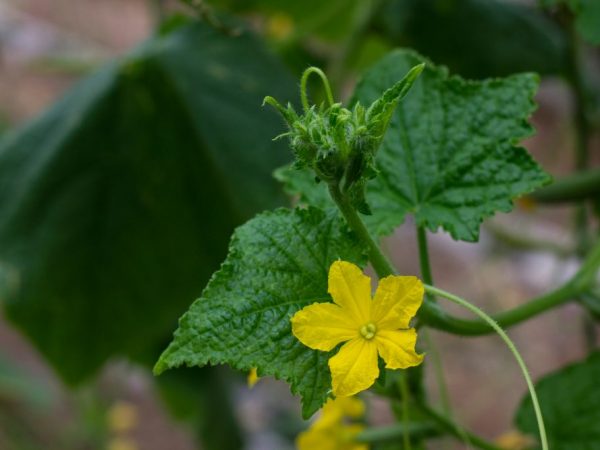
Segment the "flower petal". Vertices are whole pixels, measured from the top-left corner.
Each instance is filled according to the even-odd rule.
[[[379,329],[394,330],[400,328],[409,328],[409,324],[411,319],[416,313],[423,301],[424,287],[421,281],[417,277],[409,276],[389,276],[380,280],[373,302],[372,318]]]
[[[386,330],[379,330],[374,339],[376,343],[379,353],[386,363],[386,368],[393,369],[402,369],[417,365],[421,363],[424,355],[420,355],[415,352],[415,346],[417,338],[416,330],[411,328],[407,330],[398,330],[394,331]]]
[[[299,311],[291,318],[292,330],[293,334],[305,345],[313,349],[325,351],[331,350],[341,342],[347,341],[356,337],[360,334],[356,325],[352,321],[348,314],[340,307],[331,303],[314,303]]]
[[[330,267],[328,281],[328,291],[331,295],[335,303],[340,306],[352,316],[359,327],[363,325],[370,320],[371,304],[371,281],[369,277],[365,275],[360,268],[353,264],[345,261],[335,261]]]
[[[317,449],[322,450],[336,450],[339,448],[338,443],[338,437],[334,429],[328,428],[316,428],[312,427],[307,430],[299,434],[296,439],[296,446],[298,450],[313,450]]]
[[[322,409],[320,417],[313,423],[312,428],[329,428],[333,426],[338,425],[344,422],[344,418],[358,419],[363,417],[365,413],[365,407],[364,402],[357,397],[353,396],[348,397],[340,397],[333,399],[330,398],[325,404]]]
[[[377,347],[372,341],[368,341],[362,338],[356,338],[343,345],[338,353],[328,361],[332,377],[332,386],[333,394],[337,397],[344,397],[353,395],[370,387],[374,382],[379,374],[377,355]]]

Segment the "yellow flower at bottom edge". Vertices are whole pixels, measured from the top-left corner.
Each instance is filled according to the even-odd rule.
[[[256,367],[252,367],[254,368],[251,368],[247,376],[247,384],[249,388],[253,388],[256,383],[258,382],[260,377],[258,376]]]
[[[368,450],[368,444],[356,443],[354,440],[355,436],[362,431],[365,427],[359,424],[338,424],[337,426],[324,428],[312,428],[300,434],[297,439],[296,443],[298,450]]]
[[[336,261],[329,267],[328,290],[335,303],[314,303],[297,312],[291,319],[293,334],[305,345],[316,350],[329,351],[342,342],[346,342],[335,356],[329,359],[333,394],[337,397],[351,396],[370,387],[379,376],[378,355],[382,357],[388,369],[402,369],[421,364],[423,356],[414,352],[417,336],[415,328],[409,328],[410,321],[423,301],[424,286],[418,278],[410,276],[389,276],[380,280],[375,296],[371,300],[371,281],[356,265],[344,261]]]
[[[364,416],[365,408],[364,404],[360,399],[353,397],[342,397],[335,400],[331,399],[327,401],[322,410],[321,415],[311,426],[309,429],[299,434],[297,438],[296,443],[298,450],[369,450],[368,444],[358,443],[354,441],[357,434],[364,430],[364,426],[360,424],[346,422],[347,419],[358,419]]]
[[[319,419],[315,421],[311,428],[325,428],[333,426],[340,423],[346,418],[355,419],[359,419],[363,417],[365,413],[365,405],[362,400],[356,397],[341,397],[336,399],[329,399],[323,407]]]

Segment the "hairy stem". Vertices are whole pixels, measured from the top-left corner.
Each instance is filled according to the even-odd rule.
[[[380,278],[395,274],[395,270],[387,258],[382,252],[379,246],[371,236],[363,222],[355,209],[341,191],[338,184],[330,184],[329,189],[330,195],[343,215],[352,231],[356,234],[359,240],[367,247],[369,259],[375,271]]]

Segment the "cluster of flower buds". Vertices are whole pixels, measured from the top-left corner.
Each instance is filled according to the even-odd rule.
[[[377,174],[375,163],[375,156],[398,102],[404,97],[425,66],[421,64],[412,68],[404,78],[385,92],[367,108],[357,102],[350,110],[337,103],[322,104],[318,107],[314,105],[309,107],[305,101],[304,114],[299,115],[291,104],[284,107],[271,97],[266,97],[264,102],[273,106],[279,111],[287,123],[290,131],[277,137],[288,137],[294,155],[296,168],[311,168],[314,172],[317,180],[337,185],[361,213],[371,214],[365,199],[365,190],[366,182]],[[314,71],[319,69],[309,68]]]

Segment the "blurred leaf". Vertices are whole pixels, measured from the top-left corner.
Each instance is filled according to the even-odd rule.
[[[56,401],[55,394],[44,379],[38,379],[21,370],[13,364],[13,362],[0,353],[0,403],[7,401],[12,401],[16,403],[21,403],[28,407],[39,408],[48,408]]]
[[[374,0],[330,0],[326,2],[319,0],[287,1],[275,0],[212,0],[211,3],[232,12],[253,14],[260,13],[265,16],[268,22],[266,32],[273,37],[280,37],[285,38],[285,34],[290,33],[300,37],[312,34],[329,41],[336,41],[346,38],[352,29],[357,11],[366,2],[370,2]],[[278,29],[278,24],[283,25],[285,23],[286,33]]]
[[[466,77],[479,78],[508,75],[516,72],[533,71],[543,74],[555,74],[564,72],[566,66],[567,42],[562,30],[535,8],[513,2],[494,0],[392,0],[382,11],[380,19],[383,32],[392,38],[397,45],[413,48]]]
[[[229,392],[231,373],[226,367],[204,367],[202,368],[182,368],[168,372],[156,378],[159,391],[162,398],[174,416],[179,419],[189,422],[197,432],[205,449],[239,449],[243,447],[241,431],[234,415]]]
[[[558,371],[544,377],[536,384],[536,388],[546,427],[549,447],[555,450],[600,450],[600,382],[600,352],[595,352],[586,360],[563,368]],[[515,422],[520,430],[534,436],[538,436],[538,429],[531,400],[528,395],[523,400],[516,414]]]
[[[456,239],[476,242],[482,220],[498,211],[507,212],[512,209],[512,199],[547,183],[551,180],[524,149],[515,145],[533,131],[527,120],[535,107],[533,99],[538,83],[536,76],[531,74],[514,75],[503,79],[493,79],[476,82],[449,75],[446,69],[427,62],[427,66],[406,97],[397,108],[376,158],[379,175],[367,184],[367,197],[374,215],[363,218],[374,235],[390,234],[403,221],[406,214],[413,213],[417,223],[434,231],[440,226]],[[354,98],[364,104],[368,104],[380,96],[383,91],[403,77],[410,68],[425,60],[413,52],[399,50],[390,54],[368,71],[356,88]],[[278,179],[286,181],[287,192],[301,193],[301,199],[310,204],[325,207],[329,202],[322,186],[312,182],[306,172],[283,169],[277,172]]]
[[[589,312],[595,319],[600,321],[600,292],[597,290],[589,293],[582,294],[578,300]]]
[[[600,45],[600,3],[596,0],[540,0],[541,7],[550,8],[554,8],[560,5],[567,5],[575,16],[575,26],[579,34],[588,42],[595,45]]]
[[[569,0],[569,4],[576,17],[575,22],[576,29],[585,40],[594,45],[600,45],[600,1],[596,0]]]
[[[236,230],[232,238],[228,256],[219,271],[215,273],[199,299],[195,301],[181,320],[173,341],[161,356],[154,370],[159,374],[167,369],[182,366],[203,366],[207,364],[228,364],[237,369],[247,371],[256,366],[259,376],[273,376],[289,383],[293,392],[302,395],[303,415],[306,419],[324,404],[331,388],[330,372],[327,363],[330,353],[313,350],[303,345],[291,332],[290,318],[297,311],[311,303],[329,299],[327,278],[330,265],[338,259],[365,264],[363,250],[348,231],[335,209],[326,213],[312,208],[307,210],[280,209],[260,214]]]
[[[106,359],[116,354],[155,359],[158,354],[148,355],[169,337],[179,316],[200,292],[207,279],[224,257],[232,229],[255,212],[283,201],[271,176],[272,169],[288,160],[284,144],[270,140],[281,130],[278,117],[260,107],[264,95],[275,93],[289,100],[296,86],[278,61],[265,51],[259,40],[247,33],[233,39],[197,22],[151,40],[132,54],[81,83],[43,115],[18,132],[6,136],[0,144],[0,260],[3,273],[10,273],[11,283],[4,283],[2,296],[9,319],[25,332],[67,382],[78,382],[94,373]]]

